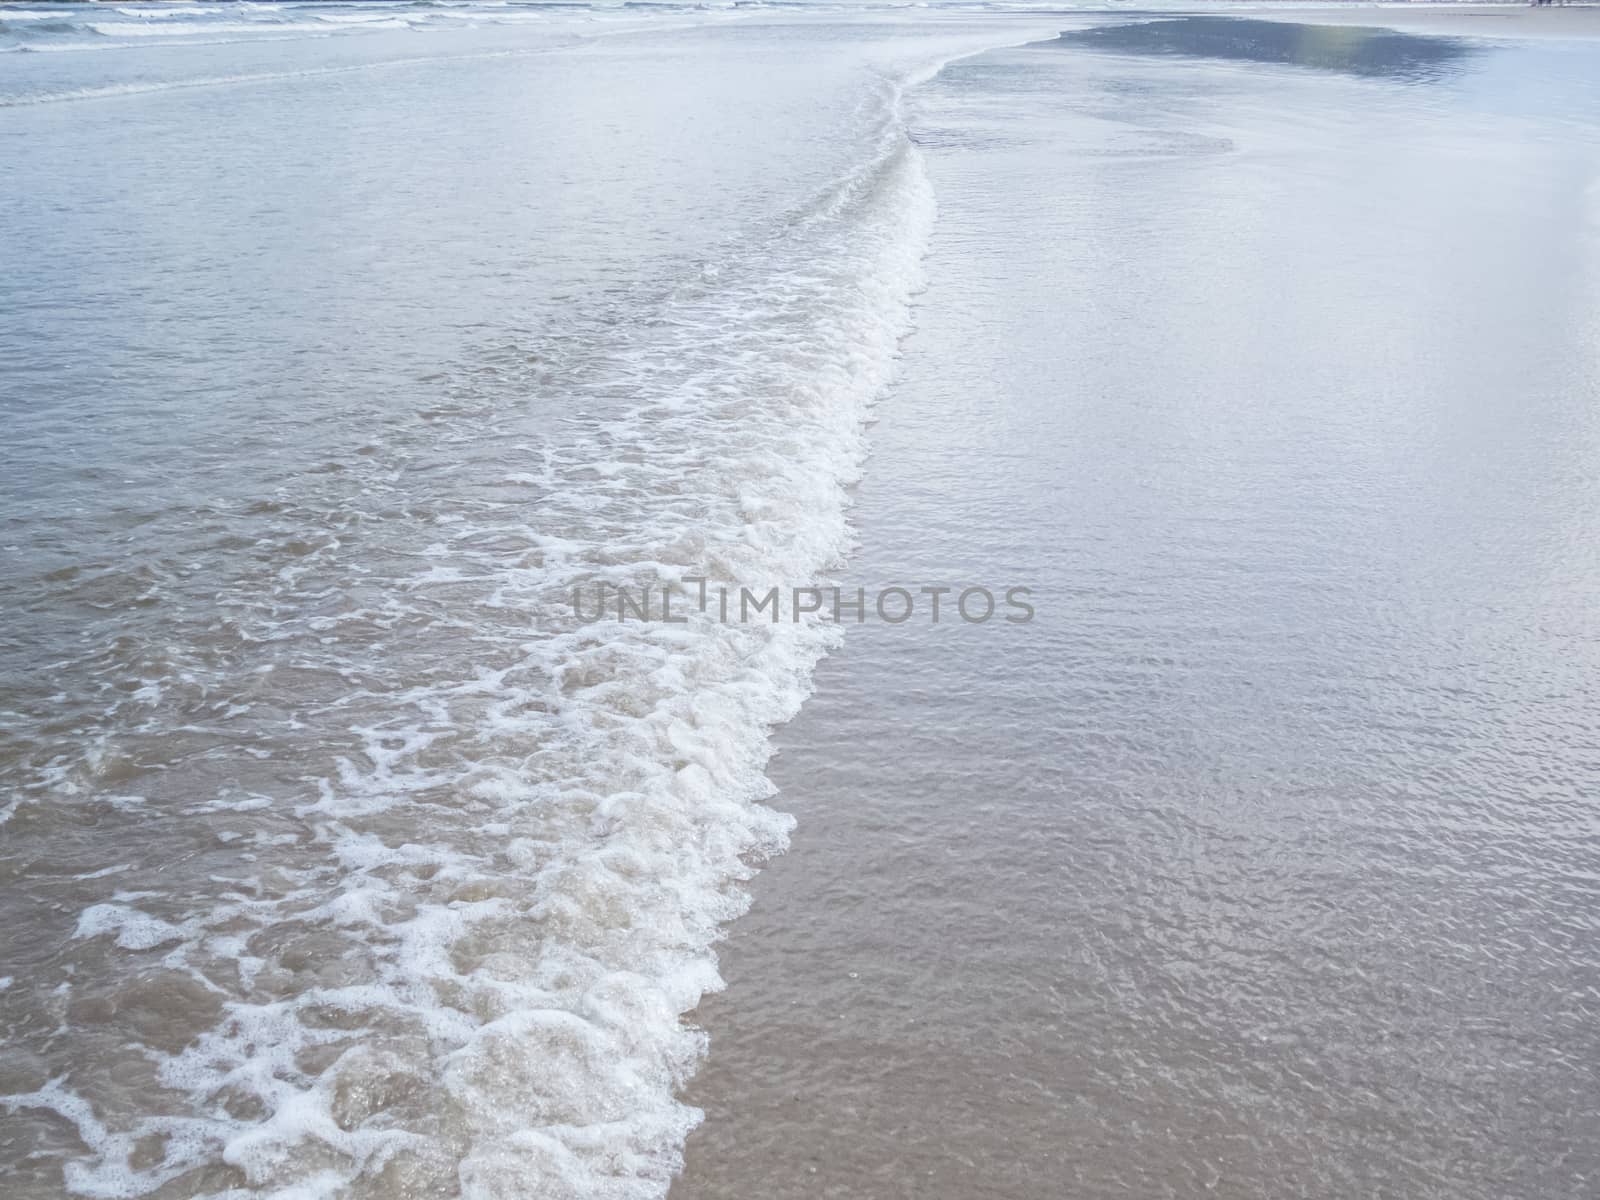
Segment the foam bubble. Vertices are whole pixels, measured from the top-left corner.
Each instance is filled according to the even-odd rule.
[[[143,950],[169,943],[185,941],[186,929],[123,904],[98,904],[85,909],[80,916],[74,936],[82,938],[108,933],[116,933],[116,944],[124,949]]]
[[[147,970],[189,1015],[149,1037],[138,1058],[161,1102],[109,1108],[67,1077],[3,1102],[62,1114],[88,1149],[64,1168],[72,1192],[109,1198],[198,1190],[225,1167],[226,1188],[288,1196],[661,1197],[700,1113],[677,1098],[707,1046],[683,1016],[720,983],[713,946],[749,902],[741,885],[786,843],[792,820],[768,806],[770,730],[799,710],[816,663],[841,635],[817,620],[735,626],[695,612],[685,625],[625,623],[571,611],[572,590],[598,583],[681,590],[691,575],[736,587],[820,579],[850,551],[847,485],[860,474],[869,410],[893,375],[933,216],[932,192],[899,118],[899,87],[885,82],[874,94],[859,163],[808,203],[751,233],[652,301],[651,316],[561,378],[574,397],[572,426],[549,432],[511,473],[497,456],[484,484],[501,490],[397,549],[379,601],[297,611],[322,564],[314,552],[271,574],[266,598],[220,600],[245,647],[289,646],[270,671],[238,672],[285,709],[282,728],[338,727],[346,749],[328,769],[283,755],[277,805],[237,780],[184,801],[197,843],[235,846],[228,873],[175,873],[160,893],[124,891],[78,915],[77,939],[108,938],[131,975]],[[295,671],[338,679],[325,702],[296,694]],[[434,670],[418,670],[411,635],[432,647]],[[94,751],[101,775],[120,759],[111,743]],[[298,536],[301,517],[286,503],[280,516]],[[146,700],[174,704],[175,685]]]

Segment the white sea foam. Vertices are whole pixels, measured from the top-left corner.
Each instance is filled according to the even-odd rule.
[[[199,16],[219,14],[228,11],[221,7],[193,5],[183,5],[178,7],[168,8],[142,8],[120,7],[114,10],[117,14],[144,20],[184,20]]]
[[[409,28],[409,22],[384,13],[372,14],[353,14],[319,13],[315,18],[320,22],[336,25],[357,26],[365,28]]]
[[[218,22],[193,23],[101,22],[88,22],[87,28],[102,36],[122,38],[167,38],[216,37],[220,35],[263,34],[281,36],[286,33],[310,33],[325,32],[319,24],[279,22],[264,23]]]
[[[124,949],[141,950],[148,949],[167,943],[184,940],[186,933],[184,929],[125,904],[98,904],[84,910],[80,915],[75,937],[89,937],[109,933],[115,935],[116,944]]]
[[[571,612],[571,589],[598,582],[684,588],[687,576],[750,586],[818,578],[849,550],[846,486],[861,468],[867,412],[893,373],[933,214],[932,192],[898,116],[899,87],[883,84],[863,160],[806,206],[757,231],[675,286],[610,358],[568,382],[596,389],[597,422],[550,440],[515,471],[518,500],[439,527],[388,602],[505,654],[377,699],[356,683],[321,716],[344,719],[355,747],[287,809],[265,809],[250,793],[195,797],[189,816],[215,818],[218,844],[284,851],[228,878],[198,881],[194,894],[123,892],[80,912],[75,936],[127,956],[150,1005],[181,1015],[184,1039],[141,1052],[174,1102],[114,1120],[65,1077],[3,1100],[14,1111],[52,1109],[76,1128],[87,1152],[65,1164],[65,1185],[82,1196],[133,1197],[157,1192],[308,1197],[660,1197],[700,1114],[676,1098],[706,1046],[683,1016],[720,983],[712,950],[722,925],[747,905],[740,884],[786,841],[791,820],[765,806],[768,736],[807,696],[811,669],[838,634],[820,623],[729,626],[696,614],[687,625],[625,623]],[[209,1191],[192,1172],[221,1164],[232,1173]],[[115,771],[116,747],[106,746],[92,770]],[[248,832],[253,813],[280,821]]]

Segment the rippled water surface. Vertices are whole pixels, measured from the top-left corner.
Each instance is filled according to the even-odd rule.
[[[721,959],[730,988],[701,1007],[714,1052],[688,1096],[708,1111],[674,1196],[1159,1197],[1585,1197],[1600,1187],[1600,203],[1600,53],[1593,43],[1360,44],[1343,28],[1261,37],[1219,21],[1061,39],[955,63],[916,96],[912,122],[940,207],[901,378],[881,407],[854,517],[862,544],[850,570],[870,582],[1032,584],[1035,623],[865,625],[818,669],[816,695],[779,737],[772,775],[798,824],[791,851],[764,871]]]
[[[718,979],[709,948],[756,863],[784,843],[790,821],[764,805],[767,727],[793,714],[830,634],[819,626],[620,625],[572,611],[576,586],[671,587],[685,575],[750,585],[811,579],[847,548],[843,485],[857,473],[865,411],[892,371],[933,212],[927,178],[903,128],[903,90],[955,52],[1028,36],[972,21],[749,19],[726,11],[276,6],[5,11],[0,152],[5,161],[6,263],[0,287],[7,439],[0,455],[4,814],[4,1158],[9,1195],[659,1196],[697,1113],[674,1097],[703,1052],[704,1036],[678,1019]]]
[[[0,611],[0,1163],[6,1196],[493,1198],[844,1195],[1584,1196],[1599,1179],[1596,616],[1600,616],[1600,73],[1592,41],[1424,40],[1357,29],[984,11],[442,4],[13,5],[0,10]],[[1032,624],[618,623],[569,602],[600,583],[690,594],[700,576],[727,585],[1031,586]],[[726,995],[712,947],[757,893],[724,956]]]

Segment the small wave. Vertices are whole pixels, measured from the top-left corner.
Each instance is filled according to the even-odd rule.
[[[77,1078],[44,1076],[0,1104],[59,1114],[86,1148],[63,1165],[66,1187],[81,1194],[123,1198],[192,1190],[224,1170],[234,1191],[313,1197],[430,1195],[663,1197],[700,1114],[677,1098],[707,1043],[682,1017],[720,983],[713,952],[722,927],[748,904],[741,885],[786,842],[791,820],[767,806],[770,731],[803,703],[814,665],[840,635],[827,624],[623,624],[571,612],[566,598],[600,580],[659,589],[698,575],[736,585],[819,578],[849,552],[848,484],[860,474],[870,409],[894,373],[934,214],[931,188],[899,115],[899,88],[874,90],[870,131],[857,164],[799,210],[761,224],[642,304],[640,320],[559,379],[583,411],[607,414],[510,461],[517,488],[539,490],[536,513],[522,491],[429,532],[439,540],[401,558],[385,603],[420,607],[445,592],[451,627],[504,655],[446,656],[442,675],[407,673],[403,691],[328,712],[351,750],[331,762],[284,764],[291,789],[273,798],[230,792],[195,798],[193,820],[216,814],[229,838],[289,840],[255,880],[165,877],[83,903],[72,943],[123,970],[73,983],[79,1009],[105,1003],[94,988],[113,988],[118,1011],[149,1011],[184,1033],[168,1046],[140,1046],[162,1100],[114,1109]],[[120,702],[155,707],[180,663],[139,659],[145,687]],[[87,766],[94,778],[117,778],[115,746]],[[388,613],[350,614],[381,629]]]
[[[177,20],[188,19],[198,15],[211,15],[220,14],[228,10],[220,7],[186,6],[178,8],[164,8],[160,9],[142,8],[117,8],[112,10],[121,15],[146,20]]]
[[[281,35],[292,32],[325,33],[327,28],[319,24],[280,22],[238,23],[198,23],[191,25],[172,23],[156,24],[129,22],[90,22],[87,28],[102,36],[124,38],[176,38],[247,34]]]
[[[28,105],[109,99],[192,89],[250,85],[390,69],[400,69],[436,63],[521,57],[542,52],[529,50],[508,50],[459,55],[422,56],[281,72],[265,72],[119,84],[0,97],[0,108]],[[31,49],[80,49],[84,47],[39,47]],[[316,36],[332,36],[324,30]]]
[[[98,35],[66,42],[37,42],[10,47],[13,52],[30,53],[58,53],[67,54],[108,51],[130,51],[153,45],[192,47],[206,46],[257,45],[287,41],[300,41],[338,36],[333,30],[314,34],[220,38],[209,38],[199,35],[192,39],[151,43],[143,40],[116,40]],[[136,95],[144,92],[168,90],[165,83],[147,87],[138,86],[128,89],[113,86],[0,98],[0,107],[69,99],[92,99],[99,95]]]
[[[77,33],[84,27],[72,22],[57,20],[33,23],[15,31],[16,35],[27,37],[41,34],[70,33]],[[0,30],[5,30],[12,15],[0,8]]]
[[[395,28],[410,28],[409,21],[395,18],[386,14],[318,14],[316,18],[319,22],[333,25],[348,26]]]

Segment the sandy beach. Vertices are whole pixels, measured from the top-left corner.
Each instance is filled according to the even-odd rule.
[[[6,1200],[1157,1200],[1581,1200],[1600,1182],[1600,103],[1600,12],[1585,7],[1090,8],[1005,0],[930,5],[446,0],[50,4],[0,4],[0,406],[0,1175]]]
[[[1244,13],[1247,18],[1467,38],[1464,57],[1391,78],[1202,59],[1003,50],[953,65],[921,94],[910,128],[927,153],[941,212],[901,380],[884,403],[857,509],[860,578],[1028,581],[1041,613],[1028,628],[863,629],[819,669],[816,696],[777,740],[777,803],[799,818],[792,848],[751,885],[755,903],[719,954],[728,986],[696,1011],[714,1050],[687,1095],[707,1112],[672,1195],[679,1200],[804,1197],[1575,1197],[1600,1178],[1589,921],[1580,864],[1592,860],[1592,637],[1578,613],[1593,601],[1594,559],[1576,531],[1595,477],[1594,373],[1596,164],[1593,9],[1347,8]]]

